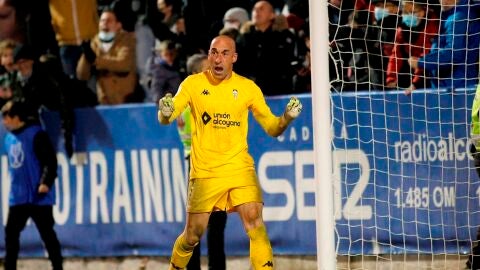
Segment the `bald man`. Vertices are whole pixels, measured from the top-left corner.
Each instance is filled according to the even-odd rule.
[[[247,138],[248,130],[248,110],[252,112],[255,119],[270,136],[279,136],[300,113],[302,108],[300,101],[295,96],[291,98],[283,115],[276,117],[266,103],[260,88],[252,81],[233,72],[233,66],[238,57],[233,39],[227,36],[218,36],[212,40],[208,54],[209,67],[206,71],[187,77],[181,84],[175,97],[165,96],[159,102],[158,121],[163,124],[170,124],[186,107],[190,106],[193,118],[191,123],[196,131],[192,136],[189,184],[186,226],[175,242],[172,252],[170,269],[184,269],[190,259],[192,252],[205,230],[212,211],[221,210],[238,213],[250,240],[250,258],[254,269],[273,269],[273,253],[262,217],[263,203],[260,185],[255,170],[253,159],[248,152]]]
[[[284,24],[278,23],[282,20],[282,16],[277,16],[274,8],[270,1],[256,1],[251,13],[251,20],[252,24],[248,27],[244,27],[236,39],[237,51],[241,56],[235,66],[237,73],[253,80],[262,90],[264,96],[285,95],[293,94],[293,77],[296,72],[294,67],[292,67],[292,62],[298,60],[295,55],[295,40],[298,38]]]

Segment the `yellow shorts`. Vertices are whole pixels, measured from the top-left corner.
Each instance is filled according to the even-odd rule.
[[[254,171],[252,171],[229,177],[209,178],[193,179],[189,180],[189,187],[187,203],[187,212],[192,213],[199,213],[210,212],[214,210],[224,210],[229,212],[233,211],[235,206],[250,202],[258,202],[263,203],[261,189],[256,175]]]

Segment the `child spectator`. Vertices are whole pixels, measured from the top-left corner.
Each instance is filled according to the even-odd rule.
[[[13,53],[16,46],[16,43],[12,40],[7,39],[0,42],[0,65],[2,70],[0,74],[0,107],[4,105],[6,101],[12,97],[11,83],[13,80],[13,76],[16,76],[15,70]]]

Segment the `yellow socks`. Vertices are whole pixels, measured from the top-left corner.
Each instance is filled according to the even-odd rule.
[[[249,230],[247,233],[250,239],[250,257],[252,265],[255,270],[264,269],[274,269],[273,264],[273,254],[269,239],[264,225],[257,228]]]
[[[195,245],[193,246],[189,245],[185,240],[183,233],[176,239],[172,252],[172,255],[170,261],[170,265],[169,270],[176,270],[185,269],[185,268],[189,261],[192,255]]]
[[[266,269],[273,270],[273,254],[269,239],[264,225],[257,228],[249,230],[247,233],[250,240],[250,257],[254,270]],[[170,261],[170,266],[169,270],[181,270],[185,268],[192,255],[195,246],[191,246],[186,242],[183,233],[176,240],[172,251],[172,255]]]

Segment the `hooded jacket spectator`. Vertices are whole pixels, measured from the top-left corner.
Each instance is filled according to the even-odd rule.
[[[418,67],[428,71],[427,76],[431,76],[431,87],[461,88],[476,84],[478,81],[478,70],[480,35],[480,22],[477,18],[478,14],[474,9],[470,9],[468,0],[457,0],[456,5],[450,9],[441,11],[441,15],[439,35],[432,45],[430,52],[426,55],[418,60]]]

